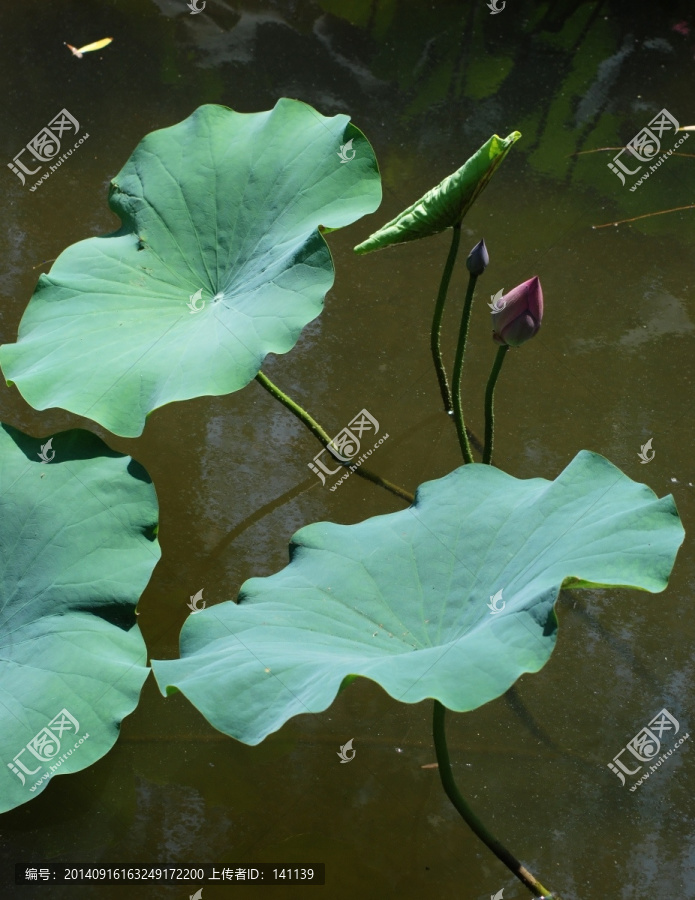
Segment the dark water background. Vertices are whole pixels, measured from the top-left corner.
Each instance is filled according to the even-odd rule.
[[[392,436],[370,460],[371,468],[410,489],[461,464],[454,429],[441,411],[427,344],[433,301],[448,246],[447,234],[357,259],[350,248],[458,166],[494,132],[524,134],[464,222],[462,255],[484,235],[493,261],[480,284],[464,381],[473,430],[482,432],[482,386],[492,358],[486,295],[539,274],[547,310],[541,335],[507,360],[497,392],[496,464],[518,477],[555,477],[582,447],[599,452],[662,496],[672,491],[688,533],[694,510],[693,420],[695,208],[601,229],[590,226],[695,203],[695,138],[633,193],[606,167],[614,152],[572,155],[595,147],[621,147],[663,107],[684,125],[695,124],[695,17],[690,3],[564,2],[536,3],[512,0],[494,17],[483,2],[385,0],[207,3],[204,14],[190,16],[184,0],[135,0],[4,3],[1,8],[2,158],[6,162],[64,106],[79,120],[91,138],[33,194],[4,169],[0,237],[0,342],[12,342],[39,273],[70,243],[118,227],[106,204],[108,184],[146,132],[180,122],[202,103],[220,103],[245,113],[271,108],[281,95],[303,99],[324,114],[348,113],[373,144],[384,180],[384,203],[376,213],[328,237],[338,274],[322,316],[308,327],[290,355],[269,358],[263,370],[334,434],[365,406]],[[327,864],[327,887],[254,888],[253,897],[444,898],[484,900],[504,887],[505,900],[528,894],[462,823],[440,788],[430,733],[431,703],[400,705],[370,681],[358,680],[322,715],[297,717],[255,749],[217,733],[180,694],[164,701],[150,678],[112,753],[82,773],[54,779],[42,796],[0,818],[0,896],[59,900],[188,898],[195,887],[13,887],[16,861]],[[516,685],[528,711],[550,740],[543,740],[503,697],[470,714],[449,716],[450,751],[461,790],[498,836],[565,900],[695,899],[694,772],[689,741],[642,787],[630,794],[606,767],[618,750],[664,706],[678,718],[684,732],[693,726],[693,546],[687,536],[667,592],[583,591],[562,595],[558,646],[546,668]],[[140,624],[152,658],[175,657],[189,597],[203,587],[208,605],[234,598],[246,577],[273,573],[285,565],[290,535],[311,521],[351,522],[404,507],[398,499],[355,477],[330,494],[306,468],[318,448],[310,434],[255,383],[229,397],[203,398],[157,410],[138,440],[119,439],[60,409],[37,413],[3,383],[0,387],[0,419],[39,437],[82,424],[145,464],[158,490],[163,556],[140,603]],[[78,61],[65,50],[110,35],[112,46]],[[351,737],[357,752],[352,764],[340,765],[335,752]],[[231,897],[236,888],[207,886],[204,900]],[[636,453],[651,436],[656,456],[643,466]],[[459,303],[466,285],[461,263],[451,288]],[[444,349],[453,356],[454,315]],[[692,33],[672,29],[684,20]]]

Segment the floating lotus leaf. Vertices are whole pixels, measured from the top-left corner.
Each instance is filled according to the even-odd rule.
[[[353,249],[356,253],[363,254],[395,244],[427,237],[459,224],[485,187],[513,144],[522,136],[516,131],[504,139],[494,135],[460,168],[442,181],[409,207]]]
[[[270,577],[249,579],[242,587],[237,604],[228,601],[190,616],[181,633],[181,659],[151,662],[161,691],[180,690],[217,729],[250,745],[256,744],[296,714],[325,711],[350,676],[363,676],[380,684],[393,698],[410,703],[433,697],[454,711],[472,710],[504,693],[522,673],[539,671],[548,660],[556,642],[557,622],[553,607],[561,587],[630,587],[652,592],[664,590],[684,533],[671,495],[659,500],[649,487],[632,481],[600,455],[583,450],[553,482],[540,478],[519,480],[491,466],[471,463],[420,487],[411,508],[349,526],[321,522],[304,527],[292,538],[289,566]]]
[[[0,425],[0,730],[0,812],[19,806],[41,793],[54,775],[80,771],[105,755],[117,739],[121,722],[135,707],[148,670],[146,648],[135,619],[135,607],[161,553],[156,539],[157,505],[155,491],[144,469],[130,458],[114,452],[92,433],[73,429],[39,441],[5,425]]]
[[[17,343],[1,348],[0,361],[5,376],[37,410],[57,406],[88,417],[123,437],[140,435],[149,412],[170,402],[239,390],[255,377],[268,353],[283,354],[294,346],[304,326],[318,316],[335,277],[330,253],[318,227],[339,228],[376,209],[382,196],[378,168],[369,142],[344,114],[326,118],[304,103],[284,98],[269,112],[243,114],[215,105],[204,105],[180,124],[146,135],[112,183],[108,204],[124,223],[117,232],[75,243],[61,254],[48,275],[42,275],[20,325]]]

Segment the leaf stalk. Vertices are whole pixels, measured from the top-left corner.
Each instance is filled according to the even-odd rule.
[[[452,240],[442,276],[434,311],[431,330],[431,350],[445,411],[451,415],[453,408],[453,403],[445,369],[441,349],[441,329],[445,303],[449,285],[459,246],[461,234],[461,222],[453,226]]]
[[[494,392],[497,380],[509,346],[507,344],[499,346],[487,384],[485,396],[485,447],[482,462],[485,464],[491,464],[493,450],[494,434]]]
[[[457,433],[465,464],[474,462],[464,421],[461,398],[461,385],[462,371],[468,331],[477,276],[470,273],[467,290],[463,307],[457,347],[456,351],[453,374],[453,408]]]
[[[434,700],[433,723],[433,735],[440,777],[444,790],[452,804],[473,832],[522,883],[534,897],[550,900],[561,900],[557,896],[550,893],[492,833],[487,828],[471,808],[460,792],[453,777],[446,739],[445,719],[446,707],[437,700]]]
[[[255,377],[256,381],[276,399],[297,417],[314,435],[324,447],[329,447],[332,440],[316,420],[298,404],[282,391],[260,370]],[[389,491],[409,503],[413,503],[415,498],[413,494],[364,467],[351,469],[355,474]],[[345,461],[333,457],[338,463],[346,468],[350,468],[352,464],[349,460]]]

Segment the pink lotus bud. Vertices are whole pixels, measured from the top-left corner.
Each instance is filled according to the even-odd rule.
[[[543,296],[539,278],[535,276],[512,289],[507,295],[502,297],[498,305],[505,305],[500,311],[492,313],[493,327],[493,338],[496,343],[513,347],[520,346],[534,336],[539,330],[543,314]]]

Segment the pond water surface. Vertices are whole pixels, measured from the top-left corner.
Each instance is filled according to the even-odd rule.
[[[328,237],[337,275],[323,312],[288,355],[268,358],[263,370],[333,434],[365,407],[391,436],[372,458],[370,468],[411,490],[461,464],[455,431],[440,405],[428,347],[432,308],[449,241],[447,234],[357,258],[351,248],[465,161],[492,134],[523,134],[463,223],[462,256],[453,279],[444,353],[453,358],[455,312],[465,290],[463,255],[484,236],[493,260],[480,283],[464,377],[471,429],[482,433],[482,387],[491,359],[486,296],[539,274],[547,306],[541,334],[506,362],[497,392],[496,464],[516,477],[555,477],[583,447],[598,452],[662,496],[673,492],[687,534],[694,518],[695,208],[638,218],[693,203],[695,139],[632,193],[607,167],[617,151],[664,108],[683,125],[694,124],[695,22],[690,4],[510,0],[497,16],[482,2],[379,0],[304,2],[207,2],[204,12],[191,16],[183,0],[75,0],[52,4],[30,1],[2,8],[3,150],[7,162],[61,107],[72,111],[90,134],[89,140],[34,193],[5,171],[0,239],[0,343],[12,342],[38,276],[69,243],[118,227],[106,201],[109,182],[146,132],[178,123],[204,102],[248,112],[270,109],[281,96],[303,99],[326,116],[346,112],[371,141],[381,168],[385,196],[379,211]],[[522,887],[462,823],[441,790],[431,737],[431,701],[400,705],[374,683],[359,679],[321,715],[296,717],[254,749],[216,732],[181,694],[164,700],[150,677],[113,750],[93,767],[53,781],[42,795],[0,818],[1,896],[58,900],[188,898],[196,886],[13,886],[15,862],[326,863],[326,887],[255,887],[254,897],[402,898],[528,896]],[[564,592],[558,604],[559,642],[548,665],[517,682],[517,700],[502,697],[473,712],[448,715],[449,748],[460,789],[499,838],[565,900],[695,898],[695,771],[689,742],[646,784],[630,794],[607,767],[620,748],[663,707],[687,730],[695,725],[692,541],[686,536],[668,589],[660,595],[620,590]],[[286,564],[288,540],[305,523],[328,520],[347,524],[406,506],[399,499],[356,477],[331,494],[307,468],[318,447],[307,430],[254,382],[239,393],[166,406],[152,414],[141,439],[120,439],[62,410],[34,411],[4,381],[0,388],[0,419],[38,437],[76,426],[90,428],[146,466],[158,490],[163,556],[139,604],[139,622],[152,658],[175,658],[190,596],[203,587],[208,605],[235,598],[245,578],[274,573]],[[107,34],[114,44],[79,61],[61,43],[81,45]],[[229,897],[243,888],[210,885],[203,900]],[[336,751],[353,738],[356,758],[341,766]],[[637,452],[651,436],[656,457],[643,466]]]

